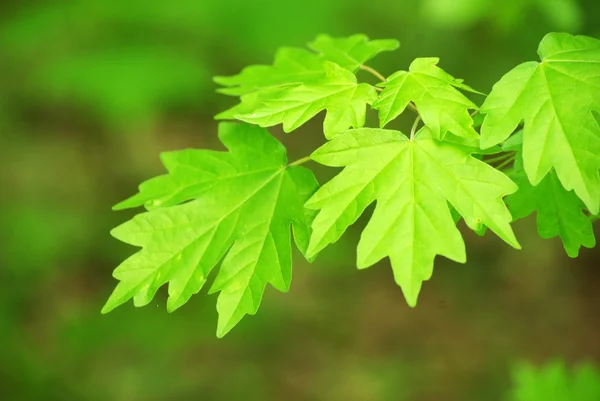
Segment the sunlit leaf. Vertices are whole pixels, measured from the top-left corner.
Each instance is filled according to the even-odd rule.
[[[380,85],[385,87],[373,107],[379,110],[380,125],[382,128],[402,113],[411,101],[415,104],[420,116],[438,139],[443,138],[448,131],[460,137],[475,139],[479,136],[473,128],[473,120],[468,110],[476,110],[477,106],[456,89],[477,92],[461,82],[463,80],[456,79],[437,66],[439,59],[435,58],[419,58],[413,61],[408,71],[399,71],[390,76],[387,81]]]
[[[242,112],[233,116],[240,120],[266,127],[282,124],[285,132],[291,132],[299,127],[323,110],[327,111],[323,127],[324,133],[327,138],[331,138],[351,127],[359,128],[363,126],[365,122],[367,105],[373,103],[377,97],[377,93],[373,87],[367,84],[357,82],[356,78],[351,72],[332,63],[326,62],[326,77],[316,83],[295,85],[285,89],[275,88],[254,93],[242,97],[242,104],[235,107]],[[230,116],[232,111],[226,111],[216,117],[221,118]]]
[[[111,233],[119,240],[143,248],[114,269],[114,277],[120,281],[102,311],[108,312],[133,297],[136,306],[148,305],[161,285],[169,283],[168,311],[173,311],[184,304],[204,286],[208,276],[219,261],[223,260],[210,292],[220,291],[217,303],[219,318],[217,334],[222,337],[247,314],[255,314],[259,307],[266,284],[270,283],[280,291],[288,291],[291,278],[291,226],[300,251],[304,252],[307,246],[312,213],[303,208],[303,204],[318,187],[311,171],[301,167],[288,167],[285,148],[264,130],[258,127],[223,122],[218,135],[229,151],[187,150],[166,154],[163,159],[170,174],[152,179],[141,185],[139,194],[120,204],[116,208],[134,207],[145,203],[155,209],[136,216],[131,220],[114,229]]]
[[[600,112],[600,40],[587,37],[554,33],[548,35],[541,41],[538,51],[542,62],[525,62],[509,72],[496,84],[481,108],[481,112],[486,114],[481,133],[481,146],[485,148],[505,141],[523,119],[524,121],[523,146],[524,170],[533,185],[537,185],[554,168],[561,183],[567,190],[573,190],[594,215],[600,210],[600,127],[592,111]]]
[[[453,206],[473,230],[480,230],[483,223],[513,247],[520,248],[510,226],[511,216],[501,198],[517,190],[516,185],[504,174],[471,156],[468,148],[438,141],[427,135],[417,135],[414,142],[398,131],[378,129],[358,129],[339,135],[316,151],[312,156],[315,161],[333,167],[346,167],[343,171],[323,186],[311,197],[306,206],[320,211],[312,224],[313,231],[307,253],[312,256],[332,242],[337,241],[347,228],[356,221],[370,203],[377,201],[374,213],[362,234],[358,247],[358,268],[367,268],[385,257],[390,258],[396,282],[400,285],[409,304],[414,307],[423,281],[431,278],[435,256],[441,255],[458,262],[466,262],[465,245],[452,217],[449,204]]]

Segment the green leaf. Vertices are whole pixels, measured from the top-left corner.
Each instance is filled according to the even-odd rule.
[[[480,109],[486,116],[482,127],[481,146],[486,148],[504,141],[515,129],[520,122],[524,119],[523,148],[524,169],[532,184],[537,186],[553,167],[561,183],[568,190],[574,190],[593,214],[598,214],[600,205],[600,127],[592,112],[600,112],[600,41],[592,38],[559,33],[545,35],[537,50],[542,62],[526,62],[516,67],[495,84],[492,91]]]
[[[284,89],[274,88],[243,96],[241,105],[235,106],[240,113],[233,116],[240,120],[266,127],[282,124],[285,132],[291,132],[299,127],[323,110],[328,110],[324,122],[324,135],[329,139],[351,127],[357,128],[363,126],[365,122],[367,104],[372,104],[378,96],[373,87],[367,84],[357,83],[356,78],[351,72],[332,63],[326,62],[326,77],[318,82],[310,84],[302,84]],[[233,113],[229,110],[217,116],[217,118],[229,118]]]
[[[519,364],[513,371],[513,377],[514,387],[509,396],[508,401],[538,401],[542,400],[563,401],[595,401],[600,399],[600,373],[594,365],[588,364],[581,364],[570,373],[562,361],[555,361],[539,368],[528,364]]]
[[[380,129],[358,129],[339,135],[312,154],[313,160],[328,166],[345,168],[342,172],[318,190],[307,203],[305,207],[320,210],[312,225],[313,231],[307,253],[312,256],[329,244],[337,241],[346,229],[355,222],[369,204],[378,201],[374,213],[362,234],[358,247],[358,269],[366,268],[389,255],[396,281],[401,287],[409,305],[414,306],[423,281],[431,277],[435,255],[441,255],[458,262],[466,262],[464,241],[452,218],[448,202],[460,213],[470,228],[477,230],[484,224],[515,248],[520,248],[510,225],[511,215],[502,201],[502,197],[517,190],[516,185],[505,175],[471,156],[468,148],[438,141],[420,131],[413,142],[400,132]]]
[[[537,224],[539,235],[546,239],[558,236],[561,237],[565,249],[568,255],[573,258],[577,257],[581,246],[591,248],[595,247],[595,238],[592,223],[588,216],[582,212],[586,205],[571,191],[567,191],[561,184],[554,170],[547,174],[538,185],[532,186],[522,167],[522,155],[520,151],[516,156],[515,167],[508,175],[519,185],[519,191],[506,197],[506,203],[515,220],[526,217],[537,210]]]
[[[320,35],[309,45],[318,55],[302,49],[284,48],[277,53],[272,66],[251,66],[244,69],[240,74],[229,77],[215,77],[216,82],[227,87],[218,91],[226,94],[241,96],[241,103],[217,115],[216,119],[236,119],[268,127],[282,123],[285,132],[291,132],[323,110],[327,110],[324,125],[325,137],[330,138],[350,128],[358,128],[364,125],[367,105],[373,103],[377,97],[375,89],[368,84],[358,83],[353,73],[366,61],[384,51],[395,50],[400,44],[394,40],[379,40],[369,41],[365,35],[354,35],[348,38],[332,38],[326,35]]]
[[[448,130],[458,136],[468,138],[478,138],[478,134],[473,128],[473,120],[468,110],[476,110],[477,106],[460,92],[457,89],[479,93],[461,82],[463,80],[456,79],[437,66],[439,58],[417,58],[412,62],[408,71],[399,71],[390,76],[387,82],[380,85],[385,87],[373,107],[379,110],[380,125],[382,128],[402,113],[412,100],[415,104],[423,121],[433,132],[436,138],[443,139]]]
[[[272,66],[262,65],[255,65],[244,68],[241,73],[234,76],[226,77],[214,77],[216,83],[229,87],[220,89],[217,91],[229,95],[240,96],[261,89],[274,86],[279,86],[300,83],[308,83],[320,80],[324,77],[326,72],[324,63],[318,56],[304,49],[292,48],[282,48],[277,51],[274,62]]]
[[[291,278],[291,225],[298,248],[304,253],[308,244],[309,228],[313,213],[302,207],[318,185],[311,171],[301,167],[288,167],[285,149],[279,142],[259,127],[229,123],[222,123],[219,129],[219,137],[230,152],[203,150],[187,150],[164,154],[163,159],[170,174],[152,179],[141,185],[139,194],[120,204],[116,208],[132,207],[145,204],[156,209],[140,214],[112,231],[112,235],[121,241],[143,248],[116,268],[113,276],[120,281],[104,307],[103,314],[133,298],[136,306],[146,305],[151,301],[159,287],[169,282],[167,309],[173,311],[187,302],[191,296],[201,289],[215,265],[223,258],[220,270],[209,292],[221,291],[217,303],[219,318],[217,335],[222,336],[238,323],[245,314],[256,314],[266,285],[270,283],[280,291],[288,291]]]
[[[320,35],[312,42],[308,46],[312,49],[320,53],[322,59],[335,63],[342,67],[355,72],[367,61],[373,58],[380,53],[388,51],[393,51],[399,48],[400,44],[397,40],[391,39],[369,40],[367,36],[361,34],[357,34],[346,38],[333,38],[327,35]]]

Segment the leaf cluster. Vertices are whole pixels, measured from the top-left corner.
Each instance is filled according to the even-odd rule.
[[[227,151],[187,150],[162,154],[168,174],[145,181],[136,195],[117,205],[116,209],[143,206],[148,210],[113,230],[113,235],[122,241],[143,248],[121,264],[113,275],[120,281],[103,310],[108,311],[132,298],[137,306],[148,304],[160,286],[169,283],[168,310],[175,310],[201,289],[218,263],[220,267],[209,292],[218,292],[218,336],[226,334],[244,315],[256,313],[267,283],[286,292],[291,282],[292,237],[304,257],[311,262],[323,248],[337,241],[373,202],[376,207],[357,245],[357,265],[361,270],[389,257],[395,281],[401,287],[408,304],[415,307],[422,284],[432,276],[435,257],[440,255],[460,263],[466,262],[466,245],[457,224],[459,220],[482,236],[489,230],[515,249],[521,248],[510,222],[537,212],[538,229],[542,238],[560,237],[569,256],[576,257],[581,247],[595,247],[592,220],[600,209],[600,127],[595,113],[600,112],[600,41],[592,38],[553,32],[544,37],[539,46],[540,61],[525,62],[504,75],[487,96],[442,69],[437,58],[416,58],[408,68],[385,77],[365,64],[375,56],[399,48],[397,40],[370,40],[362,34],[340,39],[321,34],[304,48],[281,48],[271,65],[248,66],[235,76],[214,78],[224,95],[239,97],[239,103],[215,117],[221,120],[237,120],[243,123],[222,122],[218,134]],[[285,132],[292,132],[322,112],[325,144],[303,159],[289,164],[284,146],[264,129],[281,124]],[[311,170],[299,165],[309,160],[343,170],[320,187]],[[410,132],[387,129],[387,125],[404,113],[414,113],[415,120]],[[365,128],[365,118],[368,107],[378,111],[379,127]],[[381,81],[375,85],[357,80],[359,71],[375,75]]]

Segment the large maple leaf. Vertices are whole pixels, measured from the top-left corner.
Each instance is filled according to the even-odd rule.
[[[369,204],[377,200],[374,213],[362,234],[358,247],[358,268],[366,268],[389,255],[396,281],[401,287],[408,303],[414,307],[423,281],[431,277],[435,255],[442,255],[458,262],[466,262],[465,246],[461,235],[452,217],[448,202],[454,207],[472,229],[476,230],[485,225],[514,247],[520,247],[510,226],[511,216],[501,198],[517,190],[517,186],[504,174],[470,155],[469,148],[435,140],[426,129],[420,131],[412,142],[399,131],[367,128],[349,131],[336,137],[310,156],[316,161],[325,165],[345,168],[342,172],[320,188],[307,203],[306,207],[320,210],[312,225],[313,230],[308,251],[308,255],[314,255],[330,243],[337,241],[346,229],[355,222]]]
[[[116,206],[117,209],[145,204],[150,210],[115,228],[111,233],[119,240],[143,248],[114,269],[114,277],[120,281],[102,311],[107,312],[133,297],[136,306],[148,304],[160,286],[169,282],[167,309],[173,311],[187,302],[190,297],[201,289],[216,264],[223,258],[220,270],[209,292],[220,291],[217,303],[219,318],[217,336],[223,336],[246,314],[256,314],[267,282],[282,292],[288,290],[291,278],[291,225],[298,248],[304,253],[308,244],[309,231],[313,213],[302,206],[317,188],[317,183],[311,171],[299,166],[288,166],[285,148],[262,128],[245,124],[221,123],[218,136],[230,152],[203,150],[187,150],[163,154],[163,160],[170,174],[154,178],[141,185],[139,194]]]
[[[495,85],[481,108],[481,112],[487,114],[482,126],[481,146],[485,148],[504,141],[513,132],[520,122],[524,119],[523,159],[524,169],[532,185],[538,185],[553,167],[561,183],[568,190],[574,190],[593,214],[598,214],[600,206],[600,126],[592,111],[600,112],[600,41],[592,38],[561,33],[552,33],[544,37],[539,46],[538,53],[542,61],[523,63],[509,72]]]

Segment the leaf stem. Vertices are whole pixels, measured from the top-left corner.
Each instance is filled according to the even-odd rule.
[[[306,157],[301,158],[289,164],[289,166],[297,166],[307,162],[311,160],[311,158],[310,156],[306,156]]]
[[[511,153],[505,153],[498,156],[493,157],[485,160],[484,161],[489,164],[497,162],[503,161],[506,159],[514,156],[514,152],[509,152]]]
[[[383,75],[376,70],[371,67],[364,65],[361,64],[359,68],[370,73],[376,77],[382,82],[386,82],[387,80]]]
[[[410,133],[410,141],[412,141],[414,140],[414,136],[418,125],[421,120],[421,116],[419,115],[418,114],[412,126]]]
[[[496,165],[495,169],[500,170],[505,167],[509,165],[510,163],[514,161],[515,157],[515,154],[514,154],[509,158],[505,160],[505,161],[501,163],[497,166]]]

